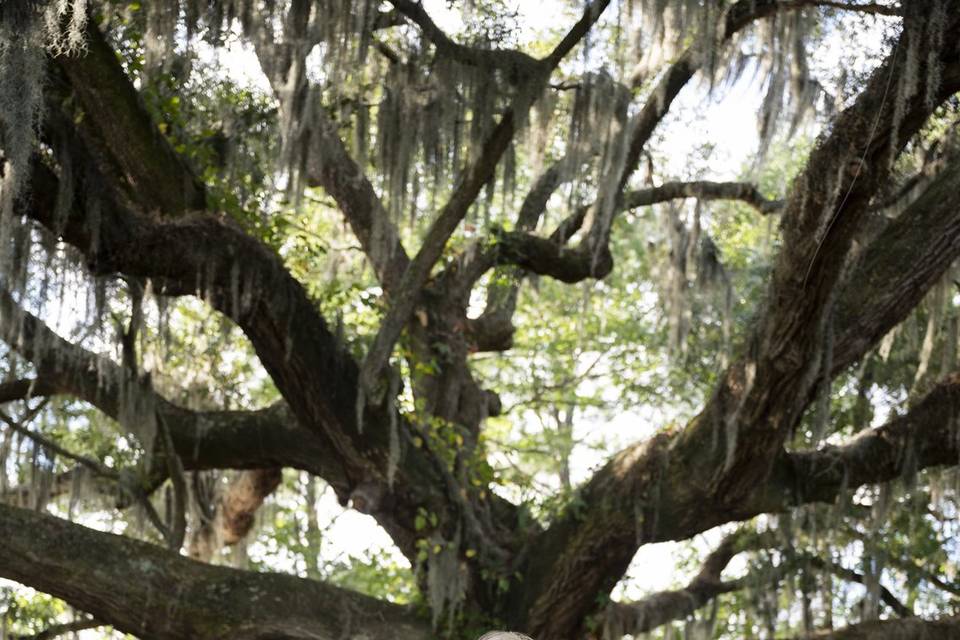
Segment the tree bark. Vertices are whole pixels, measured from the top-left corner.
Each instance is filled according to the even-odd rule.
[[[818,632],[804,636],[799,636],[794,640],[952,640],[960,635],[960,617],[946,617],[936,620],[927,620],[916,618],[873,621],[850,626],[843,629]]]
[[[432,639],[430,627],[405,608],[318,582],[278,574],[249,572],[203,564],[128,537],[102,533],[49,516],[0,504],[0,574],[60,598],[121,631],[141,637],[162,640],[216,639],[337,640],[358,635],[406,640]]]

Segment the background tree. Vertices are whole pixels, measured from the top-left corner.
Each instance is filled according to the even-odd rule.
[[[897,4],[793,0],[555,2],[556,20],[533,36],[521,13],[481,1],[432,6],[406,0],[106,3],[36,0],[0,5],[0,338],[6,344],[0,436],[0,575],[42,593],[7,587],[3,634],[44,637],[98,626],[145,638],[471,637],[503,625],[545,640],[685,631],[694,637],[952,637],[960,628],[955,612],[958,417],[956,261],[960,252],[960,177],[955,128],[960,75],[960,2],[938,0]],[[721,165],[707,140],[677,164],[667,129],[685,97],[701,91],[700,114],[752,74],[761,88],[757,159],[740,172]],[[617,587],[645,546],[705,534],[670,589],[632,597]],[[395,549],[331,560],[328,497],[377,521]],[[235,58],[257,60],[263,90],[237,82]],[[634,422],[628,442],[590,426]],[[434,20],[439,10],[463,12],[459,33]],[[857,46],[844,58],[826,45],[831,37]]]

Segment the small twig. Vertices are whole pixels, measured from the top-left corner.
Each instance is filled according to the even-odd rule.
[[[66,623],[56,624],[36,634],[31,635],[9,636],[12,640],[50,640],[59,636],[80,631],[106,626],[106,624],[94,618],[87,618]]]
[[[173,509],[167,524],[167,544],[171,550],[178,551],[183,546],[186,528],[186,498],[187,486],[182,462],[176,452],[172,436],[164,418],[157,412],[157,423],[159,427],[165,453],[168,471],[173,489]]]
[[[170,534],[167,528],[144,492],[122,474],[105,466],[93,459],[70,451],[48,438],[25,427],[23,423],[34,417],[46,402],[46,399],[29,413],[28,417],[20,421],[15,420],[6,413],[0,409],[0,420],[7,424],[11,429],[57,455],[76,462],[99,476],[115,482],[121,491],[131,497],[142,506],[148,519],[158,530],[165,539],[169,538]]]

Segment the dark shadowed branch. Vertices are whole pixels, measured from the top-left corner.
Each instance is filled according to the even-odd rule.
[[[518,50],[484,48],[465,45],[456,42],[440,29],[426,11],[421,3],[410,0],[389,0],[397,11],[417,25],[426,39],[435,46],[438,54],[463,64],[489,70],[499,70],[505,73],[507,78],[515,84],[530,80],[537,73],[542,62]]]

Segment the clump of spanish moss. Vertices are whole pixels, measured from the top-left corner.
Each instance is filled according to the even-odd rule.
[[[0,175],[0,274],[9,275],[19,232],[14,213],[15,202],[24,194],[29,182],[30,161],[36,147],[37,134],[42,120],[43,100],[44,62],[46,54],[68,54],[82,47],[87,11],[85,0],[58,0],[51,2],[5,2],[0,9],[0,157],[2,164]]]
[[[937,0],[930,3],[907,3],[905,6],[903,38],[906,42],[903,67],[899,74],[894,103],[894,111],[892,127],[889,140],[891,165],[899,154],[897,152],[904,141],[900,139],[899,127],[906,114],[907,106],[911,98],[922,92],[927,105],[934,104],[940,90],[941,72],[939,61],[948,17],[944,0]]]
[[[460,610],[466,591],[468,578],[465,566],[459,557],[460,541],[459,529],[452,540],[447,541],[437,534],[428,540],[429,545],[427,567],[427,592],[434,628],[439,628],[441,621],[452,626],[456,616]]]

